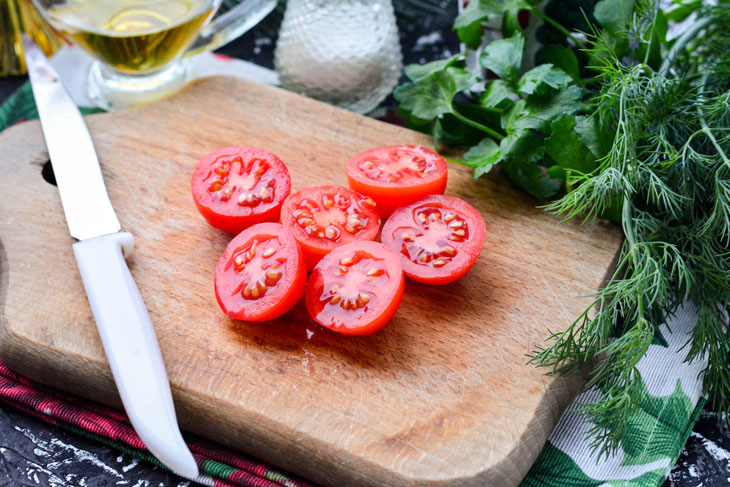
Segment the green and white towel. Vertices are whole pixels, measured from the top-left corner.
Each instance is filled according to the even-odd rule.
[[[684,362],[688,349],[685,345],[697,320],[696,310],[690,305],[685,305],[661,329],[661,336],[657,336],[647,352],[637,365],[643,381],[641,407],[630,419],[627,437],[616,454],[599,458],[592,453],[585,435],[592,426],[578,410],[600,397],[601,392],[594,388],[582,393],[562,416],[534,465],[523,482],[522,487],[655,487],[661,485],[680,454],[704,406],[704,401],[699,373],[707,365],[707,360],[696,360],[691,363]]]
[[[619,453],[599,459],[591,451],[586,435],[591,426],[578,411],[584,405],[593,402],[602,393],[594,388],[581,394],[562,416],[540,455],[522,484],[523,487],[660,487],[676,461],[704,405],[699,374],[707,362],[699,360],[689,364],[685,362],[687,348],[683,348],[689,338],[697,317],[694,308],[689,305],[679,310],[661,330],[661,336],[655,338],[646,355],[638,364],[644,386],[640,410],[631,418],[628,435]],[[269,84],[277,82],[275,73],[243,61],[222,59],[205,53],[195,63],[197,75],[230,74]],[[66,48],[52,60],[77,103],[84,104],[83,70],[84,55],[72,48]],[[26,84],[0,108],[0,130],[16,121],[37,117],[30,87]]]

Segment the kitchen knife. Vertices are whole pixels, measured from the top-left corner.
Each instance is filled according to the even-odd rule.
[[[198,477],[197,464],[182,438],[177,421],[168,380],[155,333],[146,308],[125,261],[134,246],[131,233],[123,232],[108,196],[95,150],[90,135],[79,111],[64,88],[58,76],[36,44],[24,34],[23,43],[27,68],[55,178],[71,236],[78,240],[72,247],[104,349],[123,403],[132,425],[150,452],[175,473],[190,479]]]

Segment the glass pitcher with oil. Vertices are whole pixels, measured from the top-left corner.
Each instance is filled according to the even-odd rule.
[[[225,4],[232,4],[226,12],[215,16],[222,0],[32,0],[37,8],[56,29],[96,58],[88,73],[87,87],[90,98],[98,106],[108,110],[140,105],[160,98],[180,88],[188,80],[184,55],[215,49],[253,27],[276,6],[276,0],[245,0],[239,3],[225,0]]]

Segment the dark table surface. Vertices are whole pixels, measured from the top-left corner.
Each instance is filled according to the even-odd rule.
[[[188,486],[190,482],[102,445],[50,426],[26,414],[0,403],[0,486],[43,486],[54,487],[69,486],[90,487],[113,486],[147,487],[158,486]],[[664,487],[730,487],[730,430],[725,422],[719,423],[717,414],[706,408],[694,429],[677,463],[672,469]],[[451,30],[456,3],[449,0],[395,0],[404,64],[428,62],[458,52],[459,46]],[[219,52],[273,69],[273,51],[281,15],[281,7],[252,31],[223,48]],[[0,102],[6,99],[25,81],[25,77],[0,78]]]

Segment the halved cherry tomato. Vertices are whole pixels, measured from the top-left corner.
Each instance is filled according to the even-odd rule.
[[[248,228],[235,237],[227,246],[216,268],[215,275],[215,291],[218,302],[224,312],[232,318],[247,321],[266,321],[280,316],[290,310],[303,295],[306,282],[306,268],[301,249],[291,231],[277,223],[261,223]]]
[[[399,255],[404,273],[409,277],[417,281],[430,284],[444,284],[457,280],[469,271],[479,256],[486,237],[486,230],[483,218],[470,204],[456,197],[441,195],[432,195],[408,206],[400,208],[394,212],[384,225],[381,235],[381,242]]]
[[[193,197],[198,210],[211,225],[227,232],[235,234],[256,223],[278,220],[282,202],[290,194],[291,184],[289,172],[281,160],[270,152],[260,149],[248,147],[225,147],[206,155],[198,164],[194,170],[191,183]]]
[[[350,159],[347,164],[347,174],[349,185],[352,189],[371,197],[376,201],[381,217],[386,218],[398,208],[413,203],[430,194],[443,194],[447,183],[447,163],[440,155],[423,147],[404,145],[398,146],[386,146],[360,153]]]
[[[281,223],[293,231],[295,237],[301,244],[309,270],[313,268],[321,258],[337,246],[358,240],[375,240],[380,226],[380,220],[373,200],[348,188],[337,186],[321,186],[302,190],[290,195],[283,204],[281,214]]]
[[[325,327],[339,333],[351,335],[363,335],[372,333],[382,328],[393,318],[402,299],[404,290],[404,280],[398,256],[378,242],[361,241],[351,243],[338,247],[325,256],[317,265],[310,276],[305,298],[308,311],[315,321]]]

